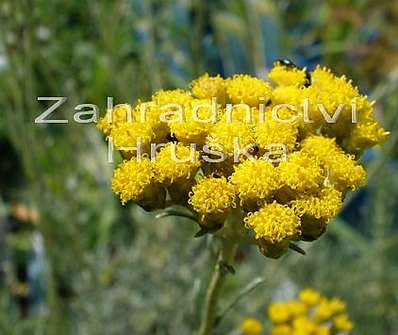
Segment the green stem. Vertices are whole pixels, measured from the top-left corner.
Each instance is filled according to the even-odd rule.
[[[193,2],[193,9],[195,13],[195,21],[193,31],[192,45],[193,73],[195,77],[199,76],[202,71],[202,58],[203,60],[202,54],[203,50],[202,49],[203,36],[204,22],[204,15],[205,15],[204,11],[203,0],[197,0]]]
[[[217,309],[220,292],[225,281],[226,276],[229,272],[224,268],[223,264],[229,264],[233,260],[237,250],[238,244],[222,239],[222,243],[217,257],[217,261],[207,289],[203,306],[202,313],[201,323],[199,328],[198,335],[209,335],[214,327],[217,316]]]

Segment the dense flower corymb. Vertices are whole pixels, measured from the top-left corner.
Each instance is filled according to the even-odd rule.
[[[312,241],[320,237],[341,208],[346,194],[366,184],[366,170],[357,160],[362,151],[384,141],[388,134],[374,118],[374,102],[363,96],[346,76],[336,76],[328,69],[317,66],[312,72],[286,61],[276,61],[268,76],[269,81],[243,74],[237,74],[229,78],[204,74],[190,84],[190,91],[179,89],[158,91],[147,101],[139,101],[133,106],[122,104],[109,110],[96,126],[112,141],[115,148],[121,150],[125,159],[115,170],[111,186],[123,204],[132,201],[150,211],[174,204],[185,205],[197,214],[198,224],[208,232],[216,233],[230,222],[230,216],[239,217],[239,225],[225,230],[219,235],[228,239],[228,232],[235,229],[236,235],[243,234],[242,239],[256,244],[265,256],[276,258],[285,253],[290,247],[298,251],[295,241]]]
[[[278,301],[270,304],[267,310],[268,317],[271,322],[271,335],[349,335],[355,326],[348,316],[345,302],[339,298],[328,299],[315,290],[310,288],[301,290],[296,299],[285,301]],[[262,334],[262,325],[260,321],[254,318],[245,318],[241,325],[243,335],[258,334]]]

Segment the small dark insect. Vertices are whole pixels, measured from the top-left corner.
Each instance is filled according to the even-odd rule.
[[[256,144],[251,147],[252,153],[253,155],[257,155],[258,154],[260,149],[258,145]]]
[[[312,82],[311,74],[307,71],[305,72],[306,80],[306,84],[305,82],[304,86],[307,87],[311,86]]]
[[[290,60],[286,59],[279,59],[275,61],[275,63],[282,66],[291,67],[297,68],[298,66]]]
[[[169,133],[168,135],[167,133],[166,139],[169,141],[174,142],[178,142],[178,140],[173,134]]]
[[[220,261],[219,264],[221,271],[222,269],[223,274],[225,274],[229,273],[234,275],[236,272],[236,271],[232,265],[224,261]]]
[[[275,64],[282,65],[280,66],[285,66],[289,68],[301,68],[294,63],[290,60],[286,59],[280,59],[275,61]],[[307,70],[305,74],[306,78],[306,81],[304,85],[305,87],[309,87],[311,85],[312,81],[310,73]]]

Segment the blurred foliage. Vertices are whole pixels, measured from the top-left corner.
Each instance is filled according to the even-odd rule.
[[[106,162],[106,146],[93,125],[79,124],[73,121],[74,106],[81,103],[94,103],[104,110],[107,96],[113,96],[116,102],[132,102],[141,97],[148,97],[154,89],[184,86],[197,75],[205,71],[227,75],[237,72],[246,72],[262,76],[275,58],[291,58],[299,65],[311,67],[317,63],[328,65],[337,73],[344,73],[378,101],[377,110],[382,123],[392,133],[389,141],[382,147],[366,153],[362,159],[370,171],[370,184],[355,196],[348,199],[345,209],[320,244],[316,243],[308,249],[305,257],[291,253],[279,261],[266,260],[256,252],[244,249],[237,256],[236,275],[229,278],[222,306],[230,304],[241,289],[259,280],[264,283],[238,299],[219,324],[217,334],[233,332],[245,316],[265,310],[265,304],[275,298],[292,296],[301,287],[312,286],[329,295],[341,295],[346,300],[358,334],[396,334],[398,330],[398,269],[397,265],[398,173],[397,159],[398,95],[398,2],[383,0],[330,1],[192,0],[145,0],[85,1],[3,0],[0,4],[0,253],[0,333],[8,334],[191,334],[198,323],[199,306],[210,267],[207,259],[212,257],[209,239],[191,239],[197,229],[188,221],[166,219],[156,220],[135,206],[121,208],[111,193],[109,183],[112,166]],[[33,256],[41,260],[39,280],[45,291],[34,290],[26,296],[31,307],[27,315],[21,313],[20,302],[21,289],[15,290],[18,274],[15,267],[18,254],[27,265]],[[10,229],[8,211],[12,202],[21,202],[40,211],[40,221],[32,228]],[[37,96],[67,96],[69,101],[54,113],[54,117],[71,120],[68,124],[34,124],[34,120],[48,105]]]

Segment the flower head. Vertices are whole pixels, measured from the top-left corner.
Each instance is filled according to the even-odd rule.
[[[319,189],[323,181],[323,171],[316,159],[302,151],[296,151],[287,156],[287,160],[280,163],[277,169],[281,184],[292,190],[296,190],[299,194],[303,194],[302,192],[309,190]]]
[[[302,150],[311,155],[321,163],[327,171],[328,175],[328,181],[336,188],[342,191],[346,191],[349,189],[354,190],[366,183],[366,172],[363,167],[356,162],[353,156],[344,153],[344,152],[335,142],[335,140],[327,137],[314,135],[309,137],[302,142]]]
[[[273,191],[278,188],[279,185],[275,167],[268,161],[264,159],[259,159],[253,160],[249,159],[235,166],[235,170],[230,179],[231,182],[235,187],[240,199],[242,206],[252,208],[259,204],[265,200],[269,199]]]
[[[155,135],[152,128],[149,124],[145,123],[135,122],[129,122],[127,123],[123,123],[113,128],[110,133],[109,137],[112,138],[114,146],[121,150],[128,150],[128,148],[137,148],[140,144],[146,152],[150,147],[150,142],[154,139]]]
[[[152,96],[152,100],[157,104],[161,106],[166,106],[171,104],[175,104],[183,106],[184,105],[189,102],[192,98],[191,93],[183,90],[181,89],[176,89],[174,90],[162,90],[157,92]]]
[[[286,206],[273,202],[273,203],[266,205],[256,212],[247,214],[249,215],[244,220],[247,227],[254,230],[256,239],[265,239],[273,243],[277,243],[286,240],[291,240],[297,238],[300,234],[300,220],[296,215],[292,209]]]
[[[322,189],[318,194],[312,194],[292,201],[291,204],[297,215],[301,217],[305,215],[312,217],[316,219],[321,219],[327,222],[334,217],[335,217],[342,206],[342,193],[333,187],[327,187]]]
[[[276,62],[268,75],[269,79],[270,79],[279,86],[304,86],[307,82],[306,69],[301,69],[293,65],[292,66],[288,65],[284,65],[280,63]]]
[[[262,148],[266,148],[269,146],[277,144],[285,145],[289,150],[294,150],[296,145],[299,132],[298,129],[298,124],[295,122],[284,123],[279,120],[276,120],[269,116],[266,121],[256,124],[255,129],[255,135],[256,143]]]
[[[180,121],[170,123],[169,127],[171,132],[180,142],[188,144],[195,143],[199,145],[203,145],[209,132],[213,127],[218,117],[218,109],[213,110],[211,100],[207,99],[193,99],[184,106],[184,119]]]
[[[221,121],[216,123],[209,133],[206,143],[209,147],[215,150],[218,150],[224,154],[229,157],[233,157],[236,149],[242,150],[247,146],[253,145],[254,141],[254,136],[252,126],[248,124],[243,122],[237,121],[230,123]]]
[[[133,111],[132,107],[128,104],[120,104],[111,109],[108,110],[103,118],[101,118],[97,124],[97,128],[101,131],[106,135],[109,135],[113,128],[117,127],[118,125],[133,121]]]
[[[185,146],[182,144],[169,143],[161,149],[154,159],[154,168],[155,178],[157,181],[166,185],[170,185],[176,182],[184,181],[194,178],[196,172],[200,165],[199,157],[199,153],[189,147]]]
[[[155,135],[154,142],[160,142],[165,141],[167,135],[170,131],[168,123],[161,121],[161,115],[166,112],[168,109],[154,101],[149,101],[147,102],[138,102],[134,109],[134,119],[138,122],[146,125],[151,127],[153,132]]]
[[[384,142],[390,133],[385,130],[379,124],[373,117],[374,116],[369,115],[364,120],[360,120],[353,128],[351,132],[343,144],[347,149],[348,151],[358,153],[365,149]]]
[[[150,160],[144,157],[141,161],[133,159],[121,163],[114,172],[112,183],[112,188],[115,193],[119,195],[122,203],[123,204],[130,200],[135,201],[141,200],[146,192],[150,189],[154,182],[154,175],[153,166]]]
[[[239,75],[235,75],[231,78],[226,81],[226,88],[229,99],[234,103],[245,103],[249,105],[254,107],[258,106],[261,101],[261,97],[263,99],[263,103],[270,99],[272,94],[272,90],[269,84],[262,80],[248,75],[241,74]]]
[[[189,203],[200,216],[201,224],[206,225],[210,222],[214,222],[221,223],[225,220],[226,216],[231,208],[235,207],[235,191],[233,186],[227,181],[225,177],[218,178],[210,177],[205,177],[198,182],[192,189],[190,196]]]
[[[243,335],[259,335],[261,334],[263,329],[262,325],[257,319],[253,318],[247,318],[245,319],[244,319],[241,325],[241,328]]]
[[[192,95],[200,99],[208,99],[217,98],[217,103],[224,103],[226,98],[225,80],[219,75],[213,77],[209,76],[210,75],[206,73],[195,80],[191,82],[190,87],[191,86]]]

